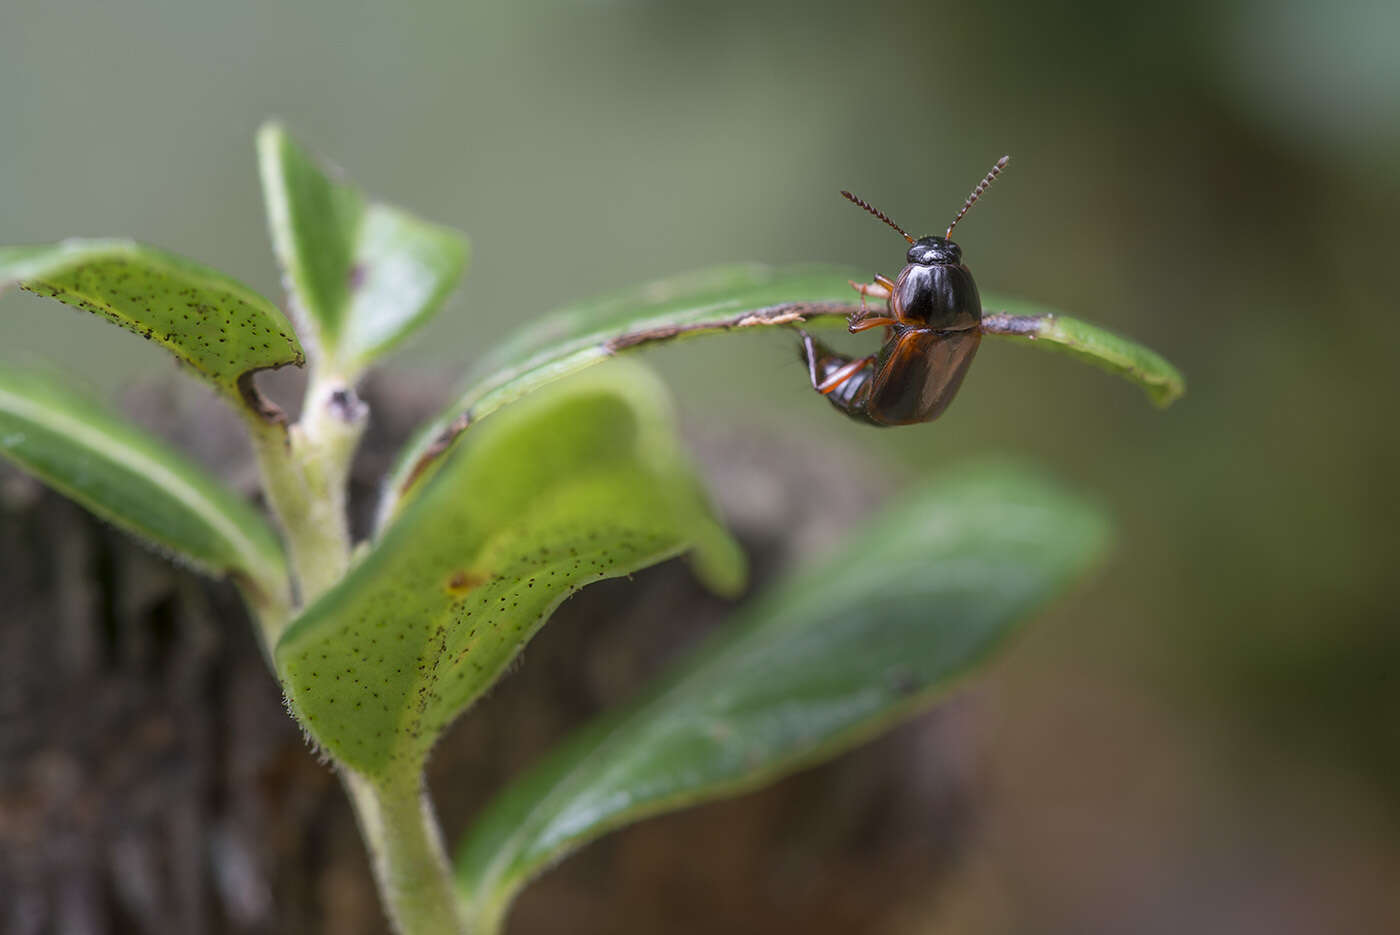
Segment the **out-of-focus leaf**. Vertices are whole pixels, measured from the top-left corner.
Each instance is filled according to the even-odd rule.
[[[0,370],[0,454],[99,516],[166,552],[209,573],[233,573],[268,597],[286,589],[285,564],[279,543],[266,522],[249,504],[163,442],[44,376]]]
[[[861,275],[846,268],[808,266],[779,269],[751,264],[716,268],[664,279],[564,308],[526,327],[473,366],[459,396],[406,447],[390,476],[381,505],[380,523],[388,518],[405,488],[425,475],[425,470],[466,426],[544,384],[631,349],[702,334],[798,321],[808,316],[843,315],[858,307],[849,302],[854,293],[848,281]]]
[[[732,592],[743,583],[743,555],[715,519],[674,437],[664,387],[644,369],[631,365],[602,370],[532,396],[508,408],[458,448],[346,579],[311,606],[284,634],[275,652],[289,700],[316,740],[340,761],[378,781],[414,774],[441,730],[488,688],[563,599],[589,582],[625,574],[693,548],[698,570],[716,589]]]
[[[1027,338],[1036,347],[1063,352],[1138,384],[1158,407],[1165,408],[1185,393],[1185,381],[1180,372],[1159,354],[1144,346],[1093,324],[1053,312],[1018,303],[1018,314],[1000,313],[984,315],[982,327],[985,334]]]
[[[992,468],[900,495],[881,519],[849,539],[835,556],[778,586],[663,679],[640,701],[587,727],[509,787],[486,811],[462,843],[456,867],[460,891],[481,932],[495,932],[514,894],[536,872],[590,839],[646,816],[758,787],[803,766],[828,758],[927,707],[992,652],[1013,629],[1082,574],[1104,546],[1106,526],[1098,511],[1036,476],[1008,468]]]
[[[267,124],[258,135],[259,162],[272,240],[295,307],[302,312],[324,363],[348,380],[432,316],[465,269],[469,245],[462,234],[424,221],[391,206],[368,202],[359,190],[330,176],[276,124]]]
[[[305,362],[301,348],[282,312],[264,298],[229,277],[159,249],[122,240],[67,240],[57,244],[0,248],[0,288],[17,283],[21,288],[92,312],[165,347],[189,367],[241,404],[260,408],[250,377],[256,371]]]

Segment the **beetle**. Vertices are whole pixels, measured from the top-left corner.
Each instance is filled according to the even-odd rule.
[[[885,342],[878,353],[857,359],[834,352],[800,329],[801,351],[814,390],[825,396],[836,408],[857,421],[881,427],[931,422],[944,412],[957,393],[980,343],[982,310],[978,291],[959,246],[950,239],[953,229],[1006,166],[1010,156],[1003,156],[977,185],[941,238],[933,234],[916,240],[882,212],[845,190],[840,194],[895,229],[910,244],[905,266],[894,281],[877,274],[873,283],[850,283],[861,296],[861,310],[849,317],[848,331],[854,334],[882,326],[886,328]],[[887,314],[872,314],[865,304],[868,297],[885,301]]]

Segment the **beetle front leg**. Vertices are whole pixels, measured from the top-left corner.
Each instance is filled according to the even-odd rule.
[[[893,293],[894,282],[881,275],[876,274],[873,283],[868,284],[849,281],[851,286],[861,295],[861,317],[867,313],[866,299],[871,297],[888,302]]]

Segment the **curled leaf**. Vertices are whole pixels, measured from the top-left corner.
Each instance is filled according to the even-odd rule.
[[[657,281],[609,296],[566,307],[527,326],[473,368],[457,398],[415,436],[400,455],[386,482],[378,518],[381,525],[390,518],[409,489],[425,477],[462,432],[503,405],[546,383],[622,353],[678,339],[810,321],[833,324],[861,310],[850,282],[865,278],[847,268],[804,266],[777,269],[753,264],[715,268]],[[1039,308],[988,297],[985,307],[1008,307],[1034,314],[987,313],[983,319],[983,333],[1034,339],[1035,346],[1065,351],[1140,384],[1159,405],[1167,405],[1185,390],[1181,375],[1165,359],[1143,346],[1098,327]]]
[[[439,733],[494,682],[563,599],[590,582],[623,575],[691,549],[711,586],[732,592],[743,583],[743,556],[713,515],[673,435],[664,389],[653,376],[634,365],[601,370],[532,396],[504,410],[447,459],[348,576],[309,608],[282,636],[275,656],[294,710],[319,743],[340,761],[378,781],[415,774]]]
[[[122,240],[69,240],[50,245],[0,248],[0,290],[9,284],[97,314],[125,329],[165,347],[194,372],[213,384],[234,402],[264,417],[271,416],[251,386],[254,372],[305,362],[300,344],[282,313],[263,297],[229,277],[157,248]]]
[[[1088,322],[1044,310],[1036,310],[1036,314],[993,313],[984,315],[981,326],[984,334],[1027,338],[1037,347],[1061,352],[1085,361],[1138,384],[1158,407],[1166,408],[1185,393],[1185,380],[1179,371],[1164,358],[1149,348]]]
[[[683,338],[802,321],[811,317],[846,315],[852,308],[851,270],[809,266],[780,269],[750,264],[715,268],[660,280],[567,307],[532,323],[480,361],[469,374],[458,397],[405,447],[386,483],[379,522],[385,523],[408,488],[420,480],[465,428],[542,385],[628,351]]]

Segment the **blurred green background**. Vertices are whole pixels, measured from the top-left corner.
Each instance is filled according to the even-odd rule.
[[[1400,630],[1393,604],[1397,509],[1395,221],[1400,192],[1400,4],[1249,0],[1139,4],[722,2],[229,3],[6,1],[0,41],[0,244],[119,233],[175,249],[277,295],[251,147],[255,126],[274,115],[373,194],[470,232],[476,253],[465,287],[395,363],[454,373],[516,326],[564,302],[654,277],[730,260],[840,262],[894,275],[905,245],[836,195],[849,187],[916,233],[940,231],[993,159],[1009,151],[1013,165],[958,231],[983,292],[1024,296],[1142,339],[1183,368],[1190,394],[1163,415],[1135,389],[1066,359],[988,340],[955,406],[935,425],[879,433],[847,422],[811,395],[786,334],[705,340],[651,354],[692,420],[825,436],[901,473],[991,451],[1025,455],[1100,498],[1118,519],[1121,543],[1109,565],[996,664],[980,729],[994,798],[968,868],[912,931],[1306,931],[1400,929],[1400,681]],[[56,304],[9,294],[0,300],[0,359],[44,358],[77,370],[100,393],[140,380],[179,380],[159,351]]]

